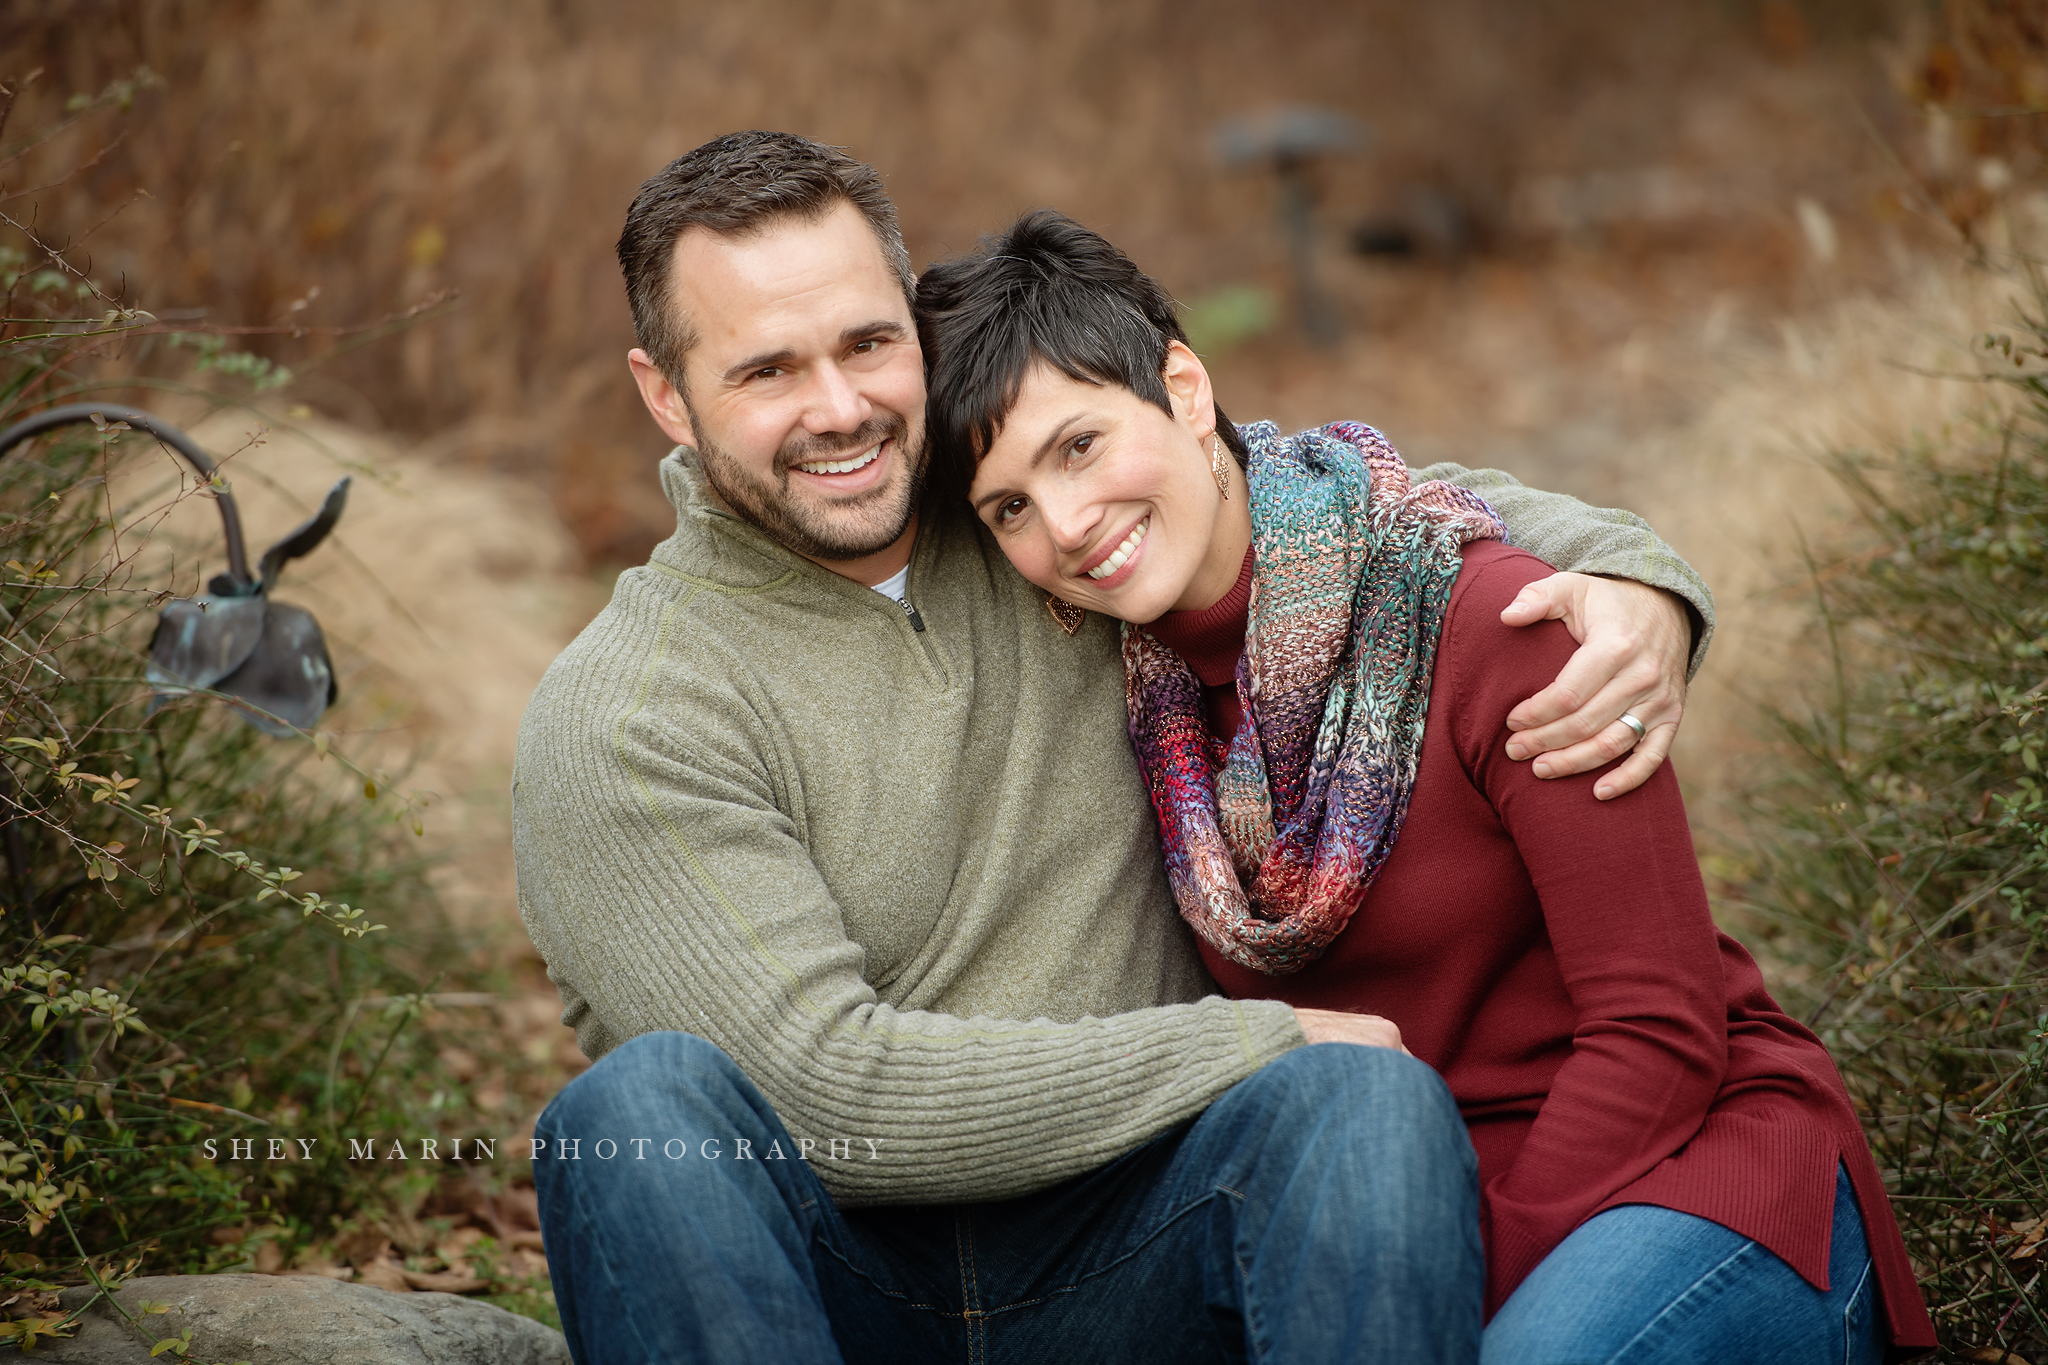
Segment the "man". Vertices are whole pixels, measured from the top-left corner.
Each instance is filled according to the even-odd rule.
[[[1388,1021],[1214,997],[1164,883],[1149,806],[1128,748],[1115,631],[1093,617],[1070,639],[962,507],[922,499],[924,394],[907,259],[876,175],[844,155],[788,135],[744,132],[699,147],[642,186],[619,246],[641,346],[628,357],[645,404],[679,447],[661,466],[679,527],[548,673],[523,723],[514,791],[521,908],[593,1065],[541,1117],[534,1162],[557,1301],[578,1360],[1098,1359],[1471,1359],[1478,1343],[1478,1247],[1470,1145],[1441,1081],[1403,1053]],[[1559,685],[1531,701],[1515,745],[1563,773],[1607,762],[1636,739],[1630,708],[1652,736],[1605,780],[1616,796],[1654,770],[1677,723],[1687,653],[1685,608],[1653,589],[1566,576],[1514,609],[1530,621],[1565,614],[1589,642]],[[1634,519],[1525,490],[1504,477],[1436,469],[1486,493],[1520,542],[1555,561],[1673,589],[1711,613],[1703,586]]]

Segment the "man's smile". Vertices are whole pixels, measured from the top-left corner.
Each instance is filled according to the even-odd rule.
[[[838,461],[823,461],[798,464],[794,467],[803,472],[816,475],[839,475],[853,472],[867,466],[879,457],[881,446],[878,444],[849,459]]]
[[[897,465],[896,453],[901,445],[893,435],[834,459],[811,459],[787,465],[789,476],[798,486],[807,486],[827,495],[856,495],[878,490],[889,483]]]

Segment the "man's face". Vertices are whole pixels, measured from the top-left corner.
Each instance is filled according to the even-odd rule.
[[[733,239],[692,227],[677,240],[674,265],[674,301],[698,337],[685,359],[686,399],[634,351],[634,369],[647,405],[670,436],[697,449],[707,481],[731,509],[794,551],[814,560],[842,563],[880,554],[907,538],[924,470],[924,388],[921,352],[903,291],[872,230],[853,205],[841,204],[817,221],[777,220],[758,234]]]

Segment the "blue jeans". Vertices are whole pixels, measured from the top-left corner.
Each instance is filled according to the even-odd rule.
[[[657,1032],[624,1043],[563,1089],[535,1128],[548,1148],[533,1162],[549,1266],[571,1352],[580,1365],[638,1362],[971,1362],[1426,1361],[1465,1365],[1478,1359],[1482,1282],[1474,1154],[1448,1089],[1430,1068],[1394,1051],[1346,1045],[1301,1046],[1231,1089],[1199,1117],[1102,1168],[1024,1198],[984,1204],[838,1209],[807,1160],[732,1159],[740,1139],[752,1155],[796,1148],[768,1102],[727,1055],[693,1035]]]
[[[1710,1221],[1657,1206],[1623,1206],[1589,1219],[1551,1252],[1516,1290],[1485,1330],[1482,1365],[1854,1365],[1881,1365],[1885,1346],[1875,1302],[1877,1287],[1861,1218],[1846,1173],[1838,1170],[1827,1292],[1818,1291],[1763,1246]]]

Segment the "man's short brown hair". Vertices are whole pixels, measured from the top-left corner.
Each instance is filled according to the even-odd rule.
[[[725,236],[747,236],[782,217],[815,222],[841,203],[852,203],[872,228],[885,259],[901,280],[907,303],[914,301],[914,280],[893,207],[874,168],[838,150],[786,132],[748,131],[725,134],[687,153],[644,182],[631,205],[617,248],[638,340],[655,366],[683,393],[683,360],[696,338],[674,301],[672,276],[675,242],[685,230],[696,225]]]

